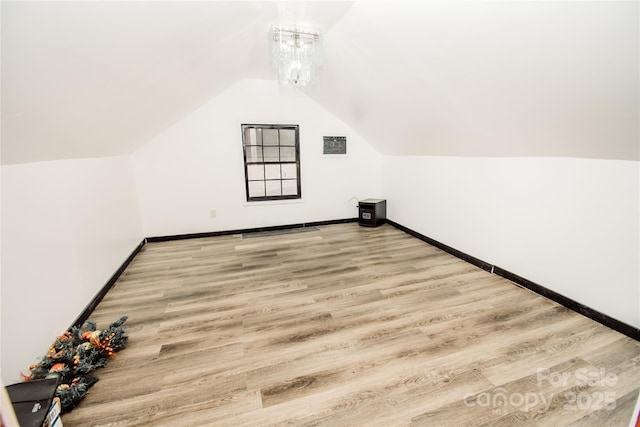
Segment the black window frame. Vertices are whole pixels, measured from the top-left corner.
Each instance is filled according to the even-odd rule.
[[[280,200],[293,200],[302,198],[301,190],[299,125],[287,124],[241,124],[244,165],[246,200],[249,202]],[[295,174],[296,194],[283,194],[283,185],[284,181],[293,181],[293,179],[283,177],[283,165],[295,165]],[[263,196],[251,196],[250,191],[250,182],[264,182],[265,191]],[[264,129],[271,130],[277,130],[278,144],[264,144]],[[289,144],[285,145],[281,144],[282,140],[282,130],[294,131],[294,146]],[[262,166],[263,170],[263,175],[261,179],[250,179],[249,167]],[[260,134],[260,139],[259,143],[250,144],[247,140],[247,129],[256,129],[256,135]],[[267,195],[267,184],[269,181],[272,185],[276,182],[280,182],[280,195]],[[280,178],[267,178],[267,166],[279,165]],[[273,150],[277,146],[278,159],[265,160],[264,149],[265,146]],[[283,160],[282,155],[283,152],[282,147],[289,148],[294,147],[294,160]],[[247,154],[251,147],[255,147],[252,157]],[[259,151],[260,155],[256,155]]]

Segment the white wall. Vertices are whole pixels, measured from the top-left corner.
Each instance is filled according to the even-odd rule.
[[[133,160],[144,233],[146,237],[281,225],[357,217],[357,202],[349,198],[378,197],[380,188],[380,156],[350,128],[295,88],[279,86],[277,82],[265,80],[242,80],[192,113],[134,153]],[[298,124],[300,128],[300,145],[302,201],[246,203],[241,128],[242,123],[265,124]],[[347,136],[347,155],[322,155],[323,140],[324,136]],[[211,209],[216,210],[216,218],[209,217]]]
[[[4,385],[18,381],[20,371],[27,372],[28,366],[44,355],[55,337],[66,330],[143,239],[136,199],[131,162],[128,157],[54,161],[2,166],[2,257],[1,331],[2,377]]]
[[[640,328],[640,208],[640,163],[631,161],[599,160],[564,158],[472,158],[384,156],[382,169],[383,195],[387,197],[389,218],[420,233],[516,274],[630,325]]]

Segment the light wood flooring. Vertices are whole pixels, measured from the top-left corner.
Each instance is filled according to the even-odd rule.
[[[77,409],[61,417],[65,426],[445,426],[627,426],[640,388],[640,343],[497,276],[466,263],[388,225],[370,229],[349,223],[257,236],[235,235],[147,244],[91,315],[100,328],[127,314],[130,342],[107,367],[96,372],[100,379]]]

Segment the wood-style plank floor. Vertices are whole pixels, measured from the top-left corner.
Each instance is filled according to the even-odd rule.
[[[147,244],[90,317],[102,327],[127,314],[129,346],[97,374],[100,380],[76,409],[61,418],[65,426],[457,426],[627,426],[640,388],[640,343],[516,285],[458,259],[388,225],[370,229],[350,223],[253,236],[236,235]]]

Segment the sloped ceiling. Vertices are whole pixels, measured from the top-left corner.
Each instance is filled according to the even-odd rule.
[[[639,2],[523,2],[397,1],[345,2],[136,1],[126,2],[2,2],[2,164],[127,154],[242,78],[275,79],[267,54],[267,30],[273,23],[296,23],[321,28],[325,35],[325,63],[314,86],[299,89],[349,124],[382,153],[404,155],[495,156],[561,156],[633,160],[640,160]]]

